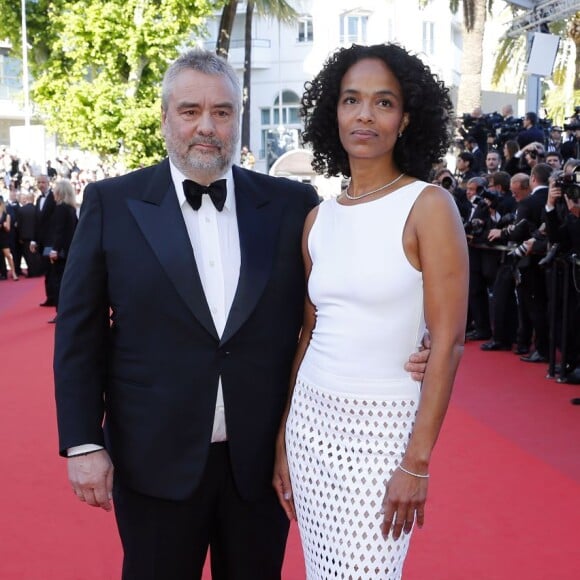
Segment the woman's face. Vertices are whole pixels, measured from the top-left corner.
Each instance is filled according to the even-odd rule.
[[[369,58],[360,61],[351,66],[342,78],[337,108],[337,116],[340,140],[350,159],[369,159],[392,158],[392,154],[399,132],[403,131],[408,123],[408,116],[403,110],[403,97],[398,80],[381,59]]]

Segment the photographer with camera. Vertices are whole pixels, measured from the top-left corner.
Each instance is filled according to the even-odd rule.
[[[521,276],[517,266],[520,259],[515,252],[511,251],[504,255],[503,268],[500,267],[494,288],[494,301],[499,302],[498,308],[494,309],[494,336],[483,350],[507,350],[513,342],[514,330],[515,325],[516,346],[514,353],[521,356],[529,353],[533,330],[532,321],[520,295],[521,289],[520,283]],[[508,244],[521,243],[529,238],[532,229],[526,217],[530,214],[529,203],[521,203],[528,198],[531,192],[529,175],[523,173],[517,173],[510,178],[510,189],[516,202],[516,212],[504,215],[500,221],[497,228],[491,230],[488,235],[488,241],[504,246]],[[525,255],[525,248],[520,247],[521,256]],[[503,312],[507,313],[505,317],[501,317]]]
[[[453,197],[459,211],[463,223],[469,220],[472,210],[472,206],[468,199],[464,190],[458,186],[456,181],[451,171],[446,168],[441,168],[434,173],[432,183],[438,185],[449,192]]]
[[[520,307],[524,309],[521,316],[522,322],[529,318],[533,327],[535,350],[527,356],[522,356],[521,360],[527,362],[547,362],[549,333],[547,310],[548,301],[545,270],[538,264],[545,253],[547,242],[543,230],[543,214],[548,195],[548,184],[552,168],[546,164],[538,164],[531,170],[530,183],[532,190],[529,196],[519,201],[514,223],[502,229],[491,230],[487,238],[491,241],[511,242],[519,245],[510,253],[513,260],[517,262],[518,296]],[[522,342],[523,337],[518,336],[518,346],[522,349],[526,347]],[[525,329],[521,329],[521,334],[525,335]]]
[[[580,323],[580,289],[577,282],[580,272],[578,257],[580,253],[580,160],[571,158],[566,163],[563,171],[554,172],[550,180],[549,192],[545,208],[545,220],[548,239],[552,246],[550,254],[557,260],[555,265],[563,273],[566,268],[568,276],[561,276],[563,286],[558,295],[554,297],[556,312],[555,319],[560,328],[556,328],[555,335],[558,339],[562,336],[561,323],[564,317],[562,310],[565,294],[567,299],[566,326],[566,348],[562,350],[562,367],[565,371],[566,382],[580,384],[580,334],[578,330]]]
[[[527,145],[533,142],[540,142],[543,146],[545,139],[544,132],[538,125],[538,115],[534,112],[531,111],[526,113],[523,119],[523,129],[517,134],[517,142],[522,150]]]
[[[513,216],[517,208],[517,202],[510,189],[511,177],[507,172],[501,171],[497,171],[487,176],[488,184],[488,190],[495,192],[498,196],[498,201],[497,210],[501,217],[499,221],[503,220],[507,224],[506,220],[510,215]]]
[[[521,149],[519,153],[520,157],[520,171],[530,174],[532,169],[537,165],[545,162],[545,150],[543,144],[539,142],[532,142]]]
[[[560,150],[564,162],[571,158],[580,159],[580,107],[577,107],[576,115],[571,119],[570,123],[564,125],[564,130],[568,132],[570,138],[562,144]]]
[[[469,340],[488,340],[491,336],[491,326],[489,302],[489,298],[496,276],[499,263],[499,253],[490,249],[487,240],[488,232],[496,225],[500,218],[497,208],[499,201],[499,196],[493,191],[487,190],[487,180],[483,177],[474,177],[468,180],[466,187],[466,195],[472,206],[470,217],[464,224],[465,230],[469,245],[469,267],[470,271],[469,290],[469,317],[474,329],[465,336]]]
[[[508,254],[509,247],[496,239],[490,238],[491,233],[514,222],[517,203],[510,190],[510,176],[505,172],[496,172],[488,177],[489,182],[488,190],[496,195],[497,213],[501,216],[499,220],[488,233],[487,241],[490,246],[488,261],[492,259],[496,268],[496,273],[491,292],[492,308],[492,336],[491,340],[482,344],[480,348],[485,351],[502,350],[510,350],[516,337],[518,321],[513,268],[513,261]]]

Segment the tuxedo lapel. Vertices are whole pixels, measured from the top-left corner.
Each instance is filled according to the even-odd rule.
[[[252,172],[233,166],[235,188],[236,208],[240,241],[241,261],[239,282],[222,337],[221,345],[230,339],[241,327],[255,308],[266,286],[272,270],[274,255],[278,247],[277,239],[280,227],[280,219],[284,207],[279,198],[260,190],[252,178]]]
[[[128,199],[129,209],[148,243],[157,257],[161,266],[190,310],[209,333],[217,339],[218,335],[212,319],[202,286],[190,241],[170,175],[169,164],[165,160],[161,165],[141,199]]]

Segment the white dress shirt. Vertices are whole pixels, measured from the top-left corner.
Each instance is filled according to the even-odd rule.
[[[217,211],[209,195],[203,195],[201,206],[197,211],[190,206],[185,197],[182,184],[186,177],[170,162],[171,175],[194,254],[205,295],[218,335],[222,335],[238,284],[241,260],[238,224],[237,220],[233,177],[231,169],[223,176],[227,183],[227,196],[222,212]],[[218,389],[211,442],[219,442],[227,440],[227,435],[221,376],[218,380]],[[90,443],[69,448],[67,452],[69,457],[101,449],[99,445]]]
[[[217,211],[209,195],[203,195],[201,206],[197,211],[193,210],[185,198],[182,184],[186,177],[170,162],[172,178],[193,250],[205,295],[218,335],[222,335],[238,284],[241,260],[239,233],[237,220],[233,177],[230,169],[224,177],[227,183],[227,196],[222,212]],[[226,441],[227,437],[221,376],[218,383],[218,390],[212,437],[212,442]]]

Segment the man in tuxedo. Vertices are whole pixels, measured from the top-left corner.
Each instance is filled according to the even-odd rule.
[[[57,318],[54,369],[61,455],[68,456],[69,479],[79,500],[110,511],[112,495],[124,553],[123,580],[188,580],[200,578],[209,545],[213,579],[279,579],[289,524],[272,488],[275,439],[286,400],[290,370],[302,320],[305,285],[300,243],[305,215],[319,202],[314,188],[290,180],[274,178],[232,165],[238,144],[241,97],[239,82],[232,66],[212,53],[194,49],[178,58],[167,70],[162,85],[162,129],[170,159],[127,175],[88,184],[62,284]]]
[[[547,361],[549,340],[548,303],[546,276],[545,270],[538,264],[545,253],[547,245],[546,237],[537,232],[543,224],[546,203],[548,196],[548,185],[552,169],[548,164],[540,163],[532,168],[530,178],[531,194],[519,203],[517,212],[518,220],[525,219],[529,227],[523,229],[528,232],[525,240],[512,239],[518,243],[522,243],[525,253],[518,265],[521,278],[519,296],[533,326],[535,350],[527,356],[522,356],[521,361],[528,362],[542,363]]]
[[[543,130],[538,125],[538,117],[536,113],[532,111],[526,113],[523,119],[523,129],[517,134],[517,141],[521,150],[527,145],[534,142],[538,142],[544,145],[545,138]]]
[[[42,270],[45,277],[45,291],[46,297],[44,302],[39,305],[43,306],[56,306],[56,301],[55,290],[51,282],[50,271],[50,260],[48,254],[44,249],[50,247],[52,243],[53,228],[52,227],[52,217],[56,204],[48,176],[43,174],[36,177],[37,187],[40,192],[36,200],[36,224],[35,237],[30,244],[31,251],[36,252],[41,258]]]
[[[31,252],[30,246],[35,237],[37,212],[34,202],[34,194],[28,192],[21,194],[21,205],[19,209],[19,226],[18,230],[20,247],[27,266],[27,277],[33,277],[40,276],[42,271],[41,258],[37,252]]]

